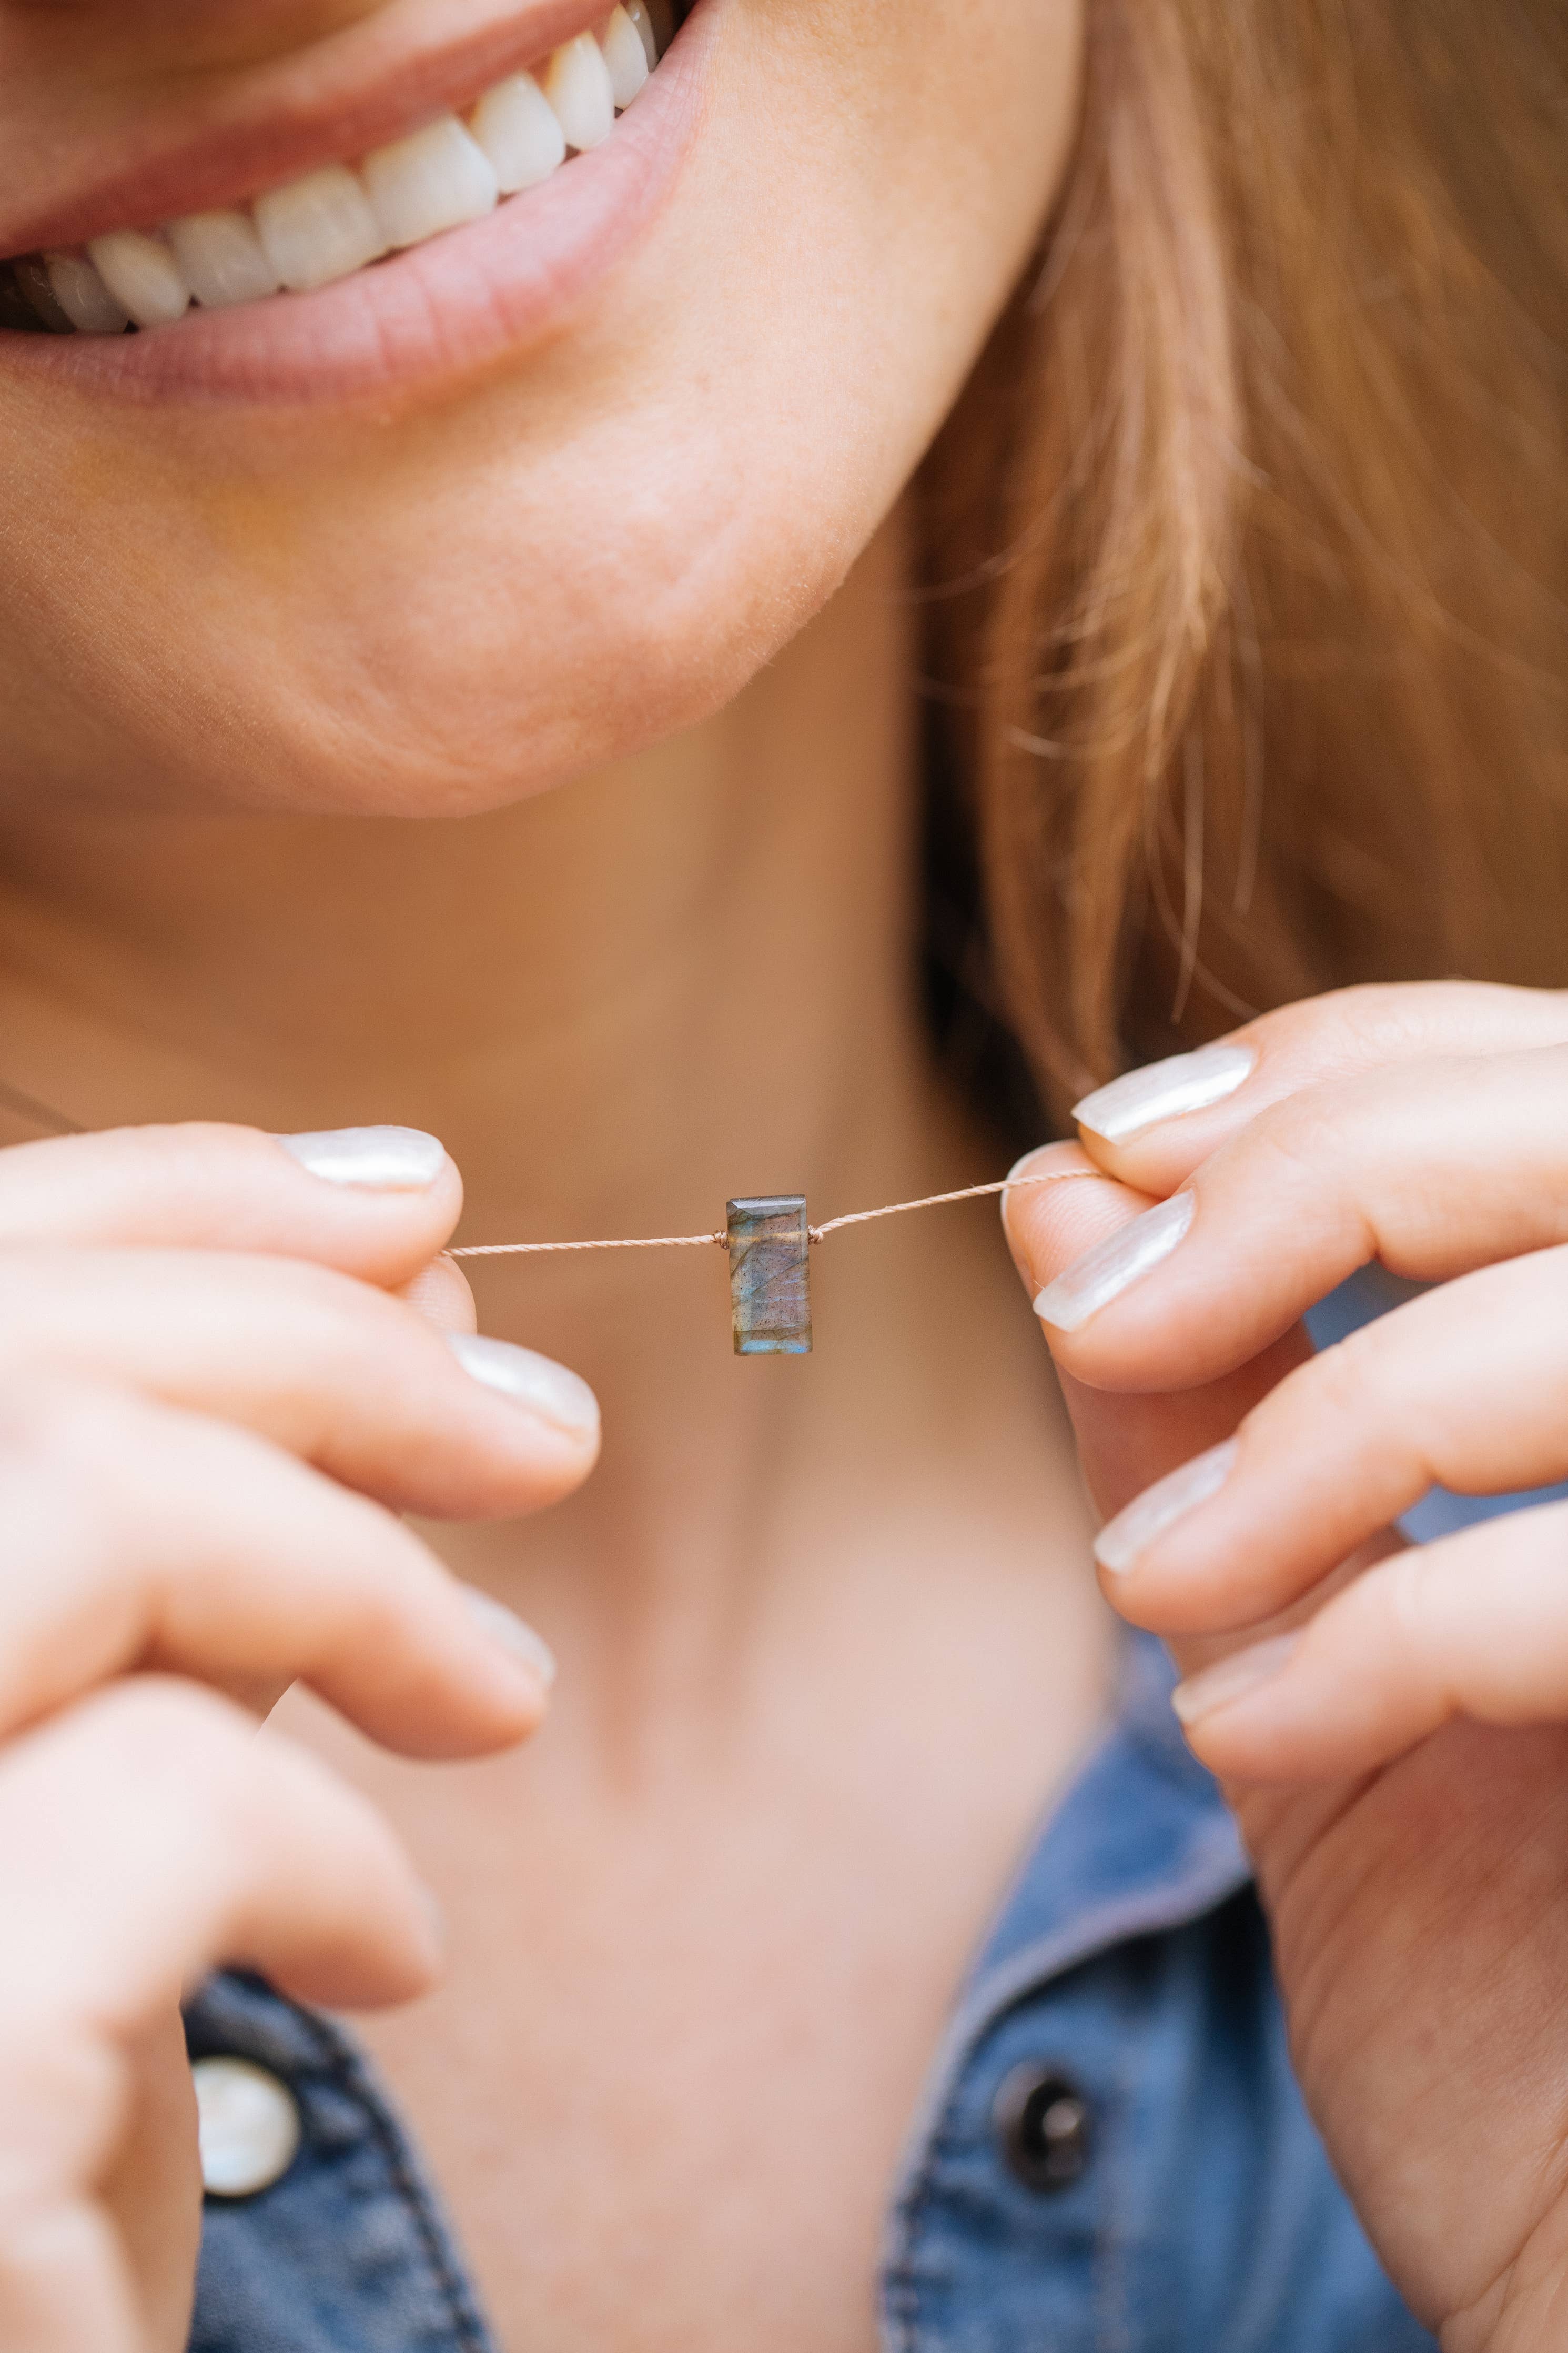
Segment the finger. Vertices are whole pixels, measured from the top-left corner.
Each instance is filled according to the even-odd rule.
[[[410,1305],[438,1331],[473,1334],[478,1331],[478,1309],[472,1290],[458,1262],[447,1252],[440,1252],[409,1281],[395,1287],[395,1295]]]
[[[1457,982],[1355,987],[1268,1013],[1208,1047],[1128,1074],[1084,1099],[1074,1110],[1084,1147],[1098,1166],[1161,1198],[1174,1191],[1202,1161],[1270,1104],[1325,1082],[1349,1080],[1433,1057],[1476,1059],[1568,1045],[1568,993]]]
[[[9,2199],[0,2190],[0,2344],[37,2353],[144,2353],[147,2343],[139,2286],[132,2274],[123,2244],[102,2204],[80,2190],[41,2199],[26,2190]]]
[[[509,1746],[536,1728],[547,1702],[550,1655],[531,1631],[488,1599],[479,1609],[415,1535],[384,1509],[323,1479],[247,1431],[120,1394],[54,1387],[0,1404],[0,1524],[6,1531],[5,1576],[0,1581],[0,1738],[115,1677],[144,1668],[194,1676],[264,1707],[300,1678],[373,1738],[409,1755],[454,1757]]]
[[[187,1124],[119,1130],[34,1142],[0,1152],[0,1249],[30,1243],[211,1249],[309,1259],[389,1288],[414,1278],[448,1238],[461,1211],[461,1179],[437,1140],[410,1128],[360,1128],[280,1138],[239,1126]]]
[[[599,1417],[592,1393],[574,1375],[530,1351],[462,1335],[442,1337],[413,1309],[340,1273],[297,1261],[203,1252],[73,1250],[0,1254],[0,1385],[23,1390],[43,1372],[127,1388],[241,1424],[396,1509],[473,1518],[517,1514],[561,1497],[582,1482],[596,1455]]]
[[[1371,1536],[1413,1506],[1436,1483],[1467,1494],[1503,1493],[1546,1484],[1568,1474],[1568,1255],[1558,1250],[1485,1270],[1412,1302],[1300,1366],[1249,1412],[1231,1442],[1186,1462],[1100,1532],[1095,1553],[1116,1587],[1116,1606],[1134,1621],[1170,1634],[1247,1626],[1293,1603]]]
[[[1090,1382],[1143,1387],[1212,1380],[1257,1355],[1354,1270],[1375,1257],[1396,1274],[1436,1282],[1494,1261],[1568,1242],[1568,1048],[1462,1063],[1436,1059],[1310,1090],[1266,1111],[1200,1166],[1186,1185],[1099,1254],[1081,1260],[1037,1295],[1037,1311],[1055,1327],[1061,1361]]]
[[[188,1684],[145,1680],[117,1685],[16,1742],[0,1763],[0,1853],[5,1857],[6,1928],[0,1972],[0,2342],[71,2353],[140,2344],[126,2324],[131,2290],[118,2246],[92,2194],[110,2170],[133,2093],[132,2056],[184,1987],[223,1964],[257,1968],[295,1998],[331,2005],[395,2002],[427,1989],[438,1962],[434,1929],[419,1884],[388,1830],[367,1803],[289,1744],[255,1733],[247,1717]]]
[[[142,2313],[142,2345],[174,2349],[187,2345],[200,2253],[203,2194],[199,2117],[184,2020],[178,2009],[171,2009],[128,2048],[126,2055],[132,2079],[131,2108],[116,2156],[97,2186],[97,2202],[103,2210],[129,2263]]]
[[[1101,1515],[1114,1514],[1152,1482],[1231,1434],[1254,1403],[1310,1352],[1310,1342],[1300,1329],[1287,1335],[1256,1362],[1211,1385],[1141,1394],[1096,1388],[1057,1363],[1091,1500]],[[1019,1271],[1031,1293],[1086,1251],[1110,1245],[1152,1206],[1146,1198],[1112,1180],[1099,1178],[1079,1146],[1047,1145],[1021,1163],[1015,1175],[1076,1180],[1021,1186],[1003,1195],[1004,1225]]]
[[[1236,1652],[1181,1688],[1175,1701],[1193,1746],[1217,1774],[1246,1780],[1336,1778],[1374,1770],[1456,1718],[1510,1727],[1561,1722],[1568,1715],[1568,1585],[1562,1569],[1568,1541],[1568,1506],[1556,1503],[1477,1525],[1436,1543],[1406,1550],[1372,1568],[1329,1600],[1300,1633]]]
[[[96,2021],[117,2037],[133,2035],[218,1965],[254,1967],[300,2000],[328,2006],[395,2004],[429,1988],[440,1957],[426,1892],[376,1810],[310,1757],[219,1697],[180,1679],[146,1676],[118,1683],[17,1738],[0,1759],[0,1852],[5,1859],[8,1933],[0,1974],[0,2041],[8,2071],[36,2026]],[[16,2105],[0,2105],[0,2129],[9,2130]],[[64,2119],[58,2130],[72,2139],[81,2120]]]

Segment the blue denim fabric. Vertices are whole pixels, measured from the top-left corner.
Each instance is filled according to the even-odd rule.
[[[1233,1826],[1213,1782],[1185,1750],[1168,1704],[1171,1676],[1158,1644],[1130,1641],[1118,1719],[1045,1828],[988,1936],[937,2056],[892,2201],[880,2289],[887,2353],[1432,2353],[1433,2345],[1382,2274],[1305,2115],[1289,2064],[1264,1926]],[[209,2203],[191,2353],[495,2353],[447,2228],[387,2101],[340,2029],[295,2009],[252,1978],[216,1979],[188,2015],[192,2053],[247,2056],[289,2083],[304,2117],[303,2147],[287,2176],[252,2200]],[[1086,2169],[1068,2189],[1031,2190],[1009,2170],[992,2116],[999,2086],[1023,2061],[1058,2068],[1087,2102],[1090,2135]]]

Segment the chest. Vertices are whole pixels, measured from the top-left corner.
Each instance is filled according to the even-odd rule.
[[[874,2353],[877,2291],[889,2190],[954,1999],[1005,1889],[1099,1719],[1103,1684],[1094,1620],[1065,1641],[1022,1577],[1004,1642],[965,1589],[959,1632],[907,1658],[886,1631],[837,1646],[853,1669],[836,1679],[795,1672],[713,1718],[637,1736],[564,1688],[547,1736],[514,1756],[432,1771],[369,1751],[324,1717],[302,1727],[384,1809],[447,1913],[449,1967],[431,1998],[357,2026],[432,2172],[505,2353]]]
[[[360,2028],[431,2164],[506,2353],[579,2353],[584,2346],[647,2353],[872,2353],[879,2244],[898,2158],[964,1961],[970,1913],[914,1855],[806,1854],[784,1834],[742,1836],[712,1820],[679,1836],[600,1841],[594,1900],[551,1905],[549,1875],[492,1885],[483,1925],[468,1917],[470,1880],[448,1888],[454,1963],[442,1989],[426,2003]]]

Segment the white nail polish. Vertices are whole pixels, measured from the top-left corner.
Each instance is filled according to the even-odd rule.
[[[475,1379],[530,1409],[574,1439],[596,1436],[600,1419],[597,1401],[590,1387],[563,1366],[533,1351],[483,1335],[449,1333],[444,1336],[462,1367]]]
[[[479,1588],[464,1587],[462,1598],[485,1635],[531,1669],[547,1690],[553,1685],[558,1672],[554,1655],[535,1630],[509,1609]]]
[[[1226,1657],[1181,1683],[1172,1694],[1172,1707],[1184,1725],[1191,1725],[1222,1707],[1229,1705],[1283,1672],[1300,1644],[1300,1635],[1292,1633],[1267,1640]]]
[[[1184,1190],[1156,1206],[1083,1255],[1040,1292],[1033,1304],[1039,1318],[1064,1332],[1075,1331],[1172,1253],[1187,1233],[1195,1213],[1195,1198]]]
[[[1231,1472],[1238,1450],[1237,1440],[1233,1438],[1189,1461],[1139,1494],[1100,1531],[1093,1546],[1095,1558],[1106,1570],[1119,1574],[1129,1570],[1160,1535],[1220,1491]]]
[[[1073,1109],[1074,1121],[1110,1143],[1121,1142],[1161,1122],[1212,1106],[1237,1092],[1257,1068],[1257,1053],[1249,1047],[1220,1043],[1135,1070],[1083,1098]]]
[[[276,1140],[310,1174],[339,1186],[393,1191],[420,1191],[427,1189],[439,1175],[447,1156],[440,1140],[419,1130],[388,1124],[280,1136]]]

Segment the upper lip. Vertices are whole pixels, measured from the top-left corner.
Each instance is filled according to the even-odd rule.
[[[221,92],[202,100],[199,123],[174,132],[157,121],[127,129],[116,154],[88,185],[46,200],[35,212],[12,218],[0,204],[0,252],[12,255],[75,246],[114,229],[152,225],[191,213],[234,205],[328,163],[353,159],[447,109],[459,106],[599,22],[611,0],[473,0],[464,32],[437,40],[429,29],[393,30],[380,13],[283,60],[248,72]]]

